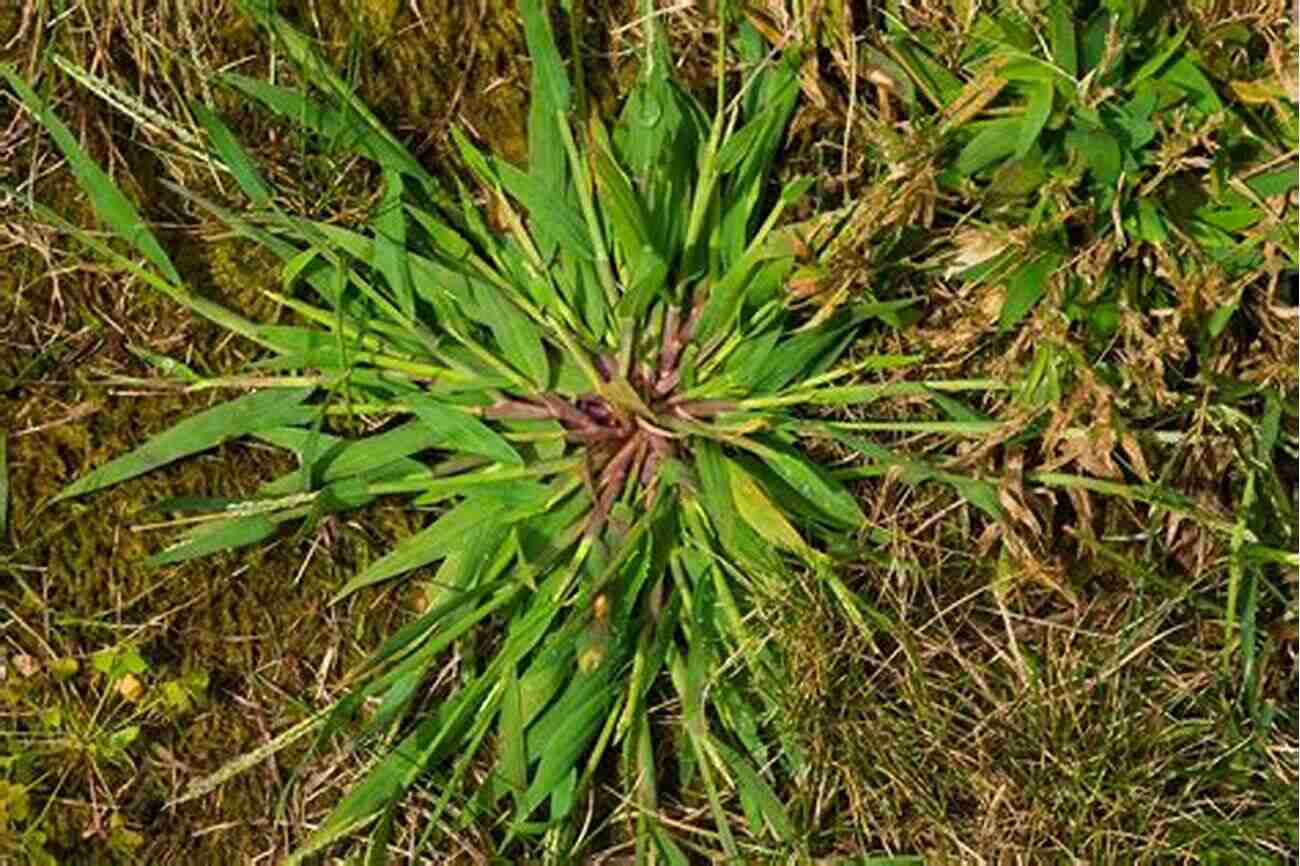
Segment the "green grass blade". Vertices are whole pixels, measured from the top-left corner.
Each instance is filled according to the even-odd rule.
[[[310,396],[314,388],[270,389],[247,395],[209,409],[183,421],[129,453],[82,477],[57,495],[55,501],[85,494],[135,477],[184,457],[206,450],[219,444],[262,429],[303,422],[314,416],[318,410],[301,404]]]
[[[582,753],[595,737],[618,690],[617,684],[596,673],[575,682],[571,692],[562,699],[529,733],[530,754],[540,749],[539,764],[516,816],[523,820],[551,796],[565,781],[575,769]],[[553,717],[556,723],[548,724]]]
[[[752,476],[736,461],[725,460],[736,513],[769,543],[813,560],[819,558],[787,518],[782,510],[776,506],[758,481]]]
[[[739,444],[761,457],[766,465],[816,508],[846,529],[857,531],[866,524],[867,519],[853,495],[838,482],[826,475],[815,465],[782,446],[775,444],[763,444],[754,440],[740,439]]]
[[[498,433],[476,418],[458,409],[443,404],[421,392],[413,391],[402,394],[403,398],[417,417],[434,433],[439,446],[449,450],[482,455],[505,464],[523,466],[525,462],[515,449]]]
[[[275,36],[278,43],[309,80],[343,106],[343,110],[332,112],[331,123],[338,122],[333,136],[347,136],[372,159],[385,168],[399,171],[417,181],[429,196],[441,203],[447,203],[449,199],[439,183],[420,164],[353,91],[330,67],[312,46],[310,40],[279,15],[267,0],[239,0],[241,7]]]
[[[488,157],[494,176],[505,190],[527,209],[535,233],[549,235],[567,251],[582,260],[594,261],[596,256],[581,213],[568,202],[556,196],[553,190],[534,177],[495,157]]]
[[[728,769],[737,776],[737,784],[756,806],[779,840],[788,844],[795,842],[796,833],[794,825],[784,807],[773,790],[753,768],[748,760],[715,738],[710,738],[710,745],[723,759]]]
[[[402,201],[404,187],[401,173],[392,169],[385,171],[385,192],[372,222],[375,239],[374,258],[376,267],[384,276],[397,301],[398,306],[409,319],[414,319],[416,314],[411,269],[407,254],[407,226]]]
[[[561,197],[566,195],[568,187],[566,160],[559,125],[570,106],[570,84],[553,35],[546,6],[538,0],[523,0],[519,5],[519,14],[523,21],[529,56],[532,60],[531,91],[528,124],[529,158],[529,173],[541,185],[551,190],[553,195]]]
[[[1038,81],[1029,85],[1029,99],[1022,119],[1018,142],[1012,158],[1020,159],[1027,155],[1036,143],[1051,114],[1055,91],[1052,81]]]
[[[161,271],[164,277],[173,285],[180,285],[182,280],[170,259],[135,207],[109,177],[80,146],[71,132],[61,121],[50,106],[7,64],[0,64],[0,73],[17,93],[24,104],[47,130],[66,158],[70,167],[97,214],[113,232],[131,244]]]
[[[1051,44],[1052,56],[1057,65],[1073,80],[1079,76],[1077,38],[1074,22],[1076,13],[1072,3],[1067,3],[1062,0],[1057,0],[1052,4],[1049,15],[1051,26]]]
[[[544,389],[550,384],[550,364],[542,341],[540,328],[531,320],[498,288],[491,286],[482,286],[475,292],[482,319],[489,327],[504,358],[523,373],[534,386]]]
[[[986,123],[983,128],[963,149],[958,156],[955,165],[957,171],[966,176],[972,175],[1011,155],[1016,151],[1021,134],[1023,121],[1019,119],[1003,119]]]
[[[626,291],[620,299],[616,308],[616,317],[621,320],[638,321],[653,302],[664,296],[669,269],[668,264],[648,243],[641,248],[638,258],[638,266],[626,284]]]
[[[883,467],[897,467],[902,469],[902,481],[912,484],[933,480],[948,484],[969,503],[978,508],[994,520],[1001,520],[1003,515],[996,485],[988,481],[942,470],[924,461],[900,455],[889,449],[861,437],[844,433],[832,428],[826,431],[838,442],[857,451]]]
[[[1006,297],[999,316],[999,325],[1002,330],[1008,330],[1025,317],[1046,291],[1049,279],[1065,260],[1061,253],[1046,253],[1020,268],[1009,278]]]
[[[629,270],[635,270],[643,248],[652,241],[645,206],[614,157],[607,133],[598,120],[593,119],[590,125],[590,163],[600,196],[600,204],[605,210],[612,227],[612,238],[618,246]]]
[[[311,471],[321,483],[363,474],[413,454],[437,446],[437,436],[423,423],[412,421],[380,434],[347,443],[339,447],[316,453],[320,455],[311,467]],[[304,431],[302,445],[304,455],[309,451],[312,431]]]
[[[501,746],[500,773],[502,779],[511,792],[518,812],[522,811],[524,796],[528,786],[527,770],[528,766],[524,730],[525,724],[523,694],[519,679],[513,666],[507,669],[504,687],[504,694],[498,720],[498,727]]]
[[[219,521],[192,531],[176,543],[147,559],[148,565],[157,566],[180,563],[221,551],[225,551],[255,544],[264,540],[274,533],[277,524],[267,516],[258,514]]]
[[[350,580],[331,598],[331,603],[336,603],[361,588],[381,582],[441,559],[461,548],[465,535],[481,525],[489,524],[500,519],[510,509],[506,504],[483,497],[477,497],[463,502],[441,516],[429,526],[402,541],[390,552]]]
[[[253,159],[239,143],[231,131],[217,114],[202,104],[196,103],[191,106],[194,114],[206,130],[215,150],[242,190],[257,207],[270,207],[273,193],[269,185],[258,170]]]
[[[818,360],[840,355],[835,346],[846,339],[856,322],[851,319],[825,325],[815,330],[799,333],[778,344],[777,348],[766,358],[753,377],[753,391],[758,394],[779,391]]]
[[[446,752],[460,731],[469,712],[481,708],[480,699],[484,690],[480,687],[464,689],[436,712],[426,717],[372,768],[360,783],[351,788],[326,819],[285,861],[285,866],[296,866],[321,850],[369,824],[385,809],[397,801],[418,775]],[[490,612],[490,606],[485,606],[483,616]]]

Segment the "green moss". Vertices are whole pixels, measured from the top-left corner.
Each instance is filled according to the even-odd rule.
[[[136,531],[167,516],[149,512],[151,504],[178,495],[240,495],[292,467],[289,457],[243,443],[225,446],[101,494],[47,508],[48,499],[78,475],[138,445],[215,398],[211,396],[128,396],[102,384],[105,375],[153,376],[127,347],[172,355],[204,373],[233,372],[255,352],[121,274],[94,268],[73,242],[41,228],[54,243],[50,259],[19,246],[0,251],[0,320],[17,325],[0,336],[0,435],[42,428],[10,440],[10,528],[8,544],[0,541],[0,602],[28,624],[13,637],[16,648],[44,662],[51,653],[80,660],[80,671],[65,683],[42,674],[22,680],[22,698],[0,696],[0,722],[23,743],[22,777],[38,810],[50,803],[41,827],[60,863],[240,862],[249,852],[266,850],[273,831],[266,820],[289,778],[263,766],[222,786],[219,811],[227,829],[195,836],[212,822],[210,800],[164,810],[181,785],[254,748],[317,704],[318,675],[331,685],[402,618],[411,597],[367,599],[353,610],[326,610],[323,603],[360,562],[373,558],[419,524],[419,514],[375,508],[362,527],[339,523],[303,570],[312,541],[286,535],[267,547],[164,570],[146,569],[143,559],[169,541],[172,530]],[[520,60],[522,37],[508,3],[492,1],[486,18],[453,1],[416,22],[404,2],[319,2],[326,51],[352,68],[358,89],[438,171],[448,123],[463,114],[492,148],[522,158],[526,70]],[[53,77],[60,112],[154,221],[176,224],[189,220],[189,207],[158,181],[169,176],[218,201],[232,198],[229,181],[136,143],[133,131],[94,97]],[[309,212],[365,217],[374,186],[371,170],[316,152],[279,120],[212,86],[219,109],[277,183]],[[138,721],[143,731],[120,764],[96,759],[69,736],[64,748],[46,749],[38,708],[55,707],[92,742],[134,713],[89,665],[90,654],[128,638],[138,642],[151,667],[143,677],[146,698],[186,672],[202,672],[210,681],[206,703],[185,713],[147,712]],[[191,289],[256,319],[277,315],[262,289],[278,287],[280,263],[241,240],[168,228],[163,241]],[[124,85],[193,98],[204,87],[182,33],[165,32],[155,44],[139,40],[159,25],[106,0],[86,4],[114,49],[108,72]],[[264,37],[239,16],[206,15],[201,5],[184,10],[207,69],[252,57],[239,71],[258,76],[268,70]],[[95,226],[94,216],[70,176],[59,171],[38,183],[35,197],[78,225]],[[108,835],[83,835],[94,819],[92,802],[144,838],[134,853],[113,846]],[[85,66],[96,49],[91,34],[65,24],[49,34],[53,49]],[[33,154],[46,159],[47,142],[0,167],[0,179],[21,182]],[[13,8],[0,9],[0,37],[18,27]],[[109,807],[103,788],[90,789],[93,766],[114,797]],[[292,767],[305,754],[290,750],[279,766]],[[329,792],[312,802],[311,815],[329,806]],[[57,285],[46,275],[52,265],[61,270]],[[298,18],[313,33],[310,14]]]

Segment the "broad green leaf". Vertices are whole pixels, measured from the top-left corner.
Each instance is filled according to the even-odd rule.
[[[1051,40],[1052,58],[1063,71],[1073,79],[1079,76],[1073,4],[1068,4],[1062,0],[1057,0],[1051,6],[1049,14],[1051,25]]]
[[[1039,82],[1029,86],[1029,100],[1022,121],[1019,138],[1013,158],[1020,159],[1026,156],[1036,143],[1051,114],[1055,91],[1051,82]]]
[[[53,501],[85,494],[127,480],[184,457],[206,450],[219,444],[259,430],[307,421],[317,414],[318,409],[301,405],[313,392],[312,388],[269,389],[244,396],[204,411],[159,434],[138,448],[89,473],[60,492]]]
[[[999,325],[1002,330],[1007,330],[1020,321],[1038,301],[1046,291],[1050,278],[1064,261],[1064,255],[1053,252],[1044,254],[1017,270],[1008,280],[1007,295],[1000,312]]]
[[[1127,88],[1135,88],[1144,81],[1158,73],[1165,64],[1169,61],[1182,45],[1190,31],[1190,27],[1183,27],[1178,33],[1166,39],[1158,52],[1145,62],[1126,82]]]
[[[111,179],[79,145],[75,137],[43,99],[7,64],[0,64],[0,73],[18,94],[21,101],[49,133],[65,157],[79,184],[87,195],[96,213],[116,235],[127,241],[157,267],[172,285],[179,286],[183,281],[166,253],[137,210]]]
[[[1289,166],[1275,171],[1258,174],[1245,181],[1246,185],[1259,196],[1266,198],[1282,195],[1297,187],[1300,183],[1300,174]]]
[[[1191,103],[1197,110],[1206,114],[1211,114],[1223,110],[1224,105],[1213,85],[1189,54],[1185,53],[1156,77],[1160,80],[1175,86],[1191,95]]]
[[[1022,119],[1009,119],[989,122],[983,128],[963,149],[956,159],[956,169],[963,175],[970,176],[1016,152],[1024,126]]]
[[[1073,130],[1067,133],[1065,139],[1066,145],[1081,154],[1087,166],[1092,172],[1097,183],[1106,188],[1113,188],[1119,178],[1122,167],[1122,155],[1119,143],[1111,134],[1099,129]]]
[[[1011,61],[997,68],[997,75],[1010,81],[1032,83],[1046,82],[1053,83],[1060,81],[1060,74],[1051,64],[1035,58],[1025,58]]]
[[[1142,239],[1152,243],[1162,243],[1168,239],[1168,233],[1164,219],[1161,214],[1159,206],[1147,198],[1142,198],[1137,202],[1138,214],[1137,212],[1138,234]]]

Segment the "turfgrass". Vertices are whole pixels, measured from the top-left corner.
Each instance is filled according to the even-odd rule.
[[[1294,183],[1252,188],[1295,163],[1295,39],[1281,3],[1238,10],[1193,6],[1139,22],[1145,38],[1119,68],[1118,90],[1180,31],[1226,111],[1199,116],[1183,100],[1154,117],[1156,132],[1111,203],[1097,183],[1109,163],[1067,142],[1104,80],[1075,108],[1059,93],[1030,163],[975,165],[972,140],[1033,104],[1035,83],[979,77],[999,44],[1057,60],[1061,25],[1048,14],[988,23],[961,7],[902,7],[876,19],[837,8],[767,22],[817,43],[784,172],[817,170],[817,206],[858,205],[824,265],[793,288],[826,304],[839,293],[926,293],[922,319],[866,338],[855,352],[925,353],[917,378],[997,377],[1014,389],[974,407],[995,431],[972,443],[934,435],[880,439],[913,462],[857,475],[862,507],[889,539],[882,558],[859,565],[851,583],[892,626],[869,645],[815,582],[770,599],[758,615],[794,670],[781,699],[815,774],[787,799],[817,852],[885,849],[943,860],[1274,861],[1295,848],[1295,560],[1270,561],[1268,550],[1294,551],[1296,333]],[[9,550],[5,551],[6,674],[7,778],[25,786],[26,817],[6,787],[10,826],[47,833],[49,849],[80,862],[240,861],[302,837],[352,770],[347,758],[322,758],[281,819],[268,810],[287,778],[274,764],[239,776],[206,803],[163,808],[176,786],[281,731],[324,698],[413,602],[406,592],[377,594],[344,611],[321,606],[352,570],[327,567],[319,549],[296,579],[311,542],[157,573],[138,565],[162,540],[128,531],[143,505],[177,493],[243,494],[286,464],[264,451],[232,445],[81,505],[35,508],[80,472],[126,450],[202,401],[119,396],[102,384],[105,374],[150,375],[129,346],[178,359],[208,375],[234,371],[254,350],[187,319],[168,303],[87,261],[67,240],[14,206],[5,282],[10,470]],[[259,261],[237,242],[197,243],[182,204],[151,179],[160,173],[219,197],[215,179],[177,153],[178,135],[129,124],[44,65],[47,45],[182,114],[176,96],[199,97],[203,78],[176,58],[197,57],[207,69],[251,54],[251,75],[270,69],[264,49],[221,5],[177,4],[192,16],[149,15],[126,4],[76,5],[13,56],[71,100],[60,108],[153,219],[178,226],[164,236],[187,251],[177,266],[233,307],[255,311]],[[301,21],[320,21],[332,58],[432,166],[448,151],[436,117],[463,79],[475,131],[501,153],[519,152],[527,73],[512,19],[491,19],[468,58],[445,33],[396,6],[389,31],[304,3]],[[310,153],[291,132],[214,95],[307,213],[365,213],[370,180],[364,169]],[[45,139],[15,111],[5,178],[89,226]],[[319,538],[362,562],[420,524],[398,509],[380,509]],[[708,16],[667,15],[689,70],[708,70]],[[946,110],[939,73],[905,69],[910,35],[982,105]],[[128,641],[143,647],[145,698],[122,696],[132,660],[93,654]],[[670,818],[707,827],[688,790]],[[1006,285],[1029,302],[1020,321],[1008,322]],[[992,501],[951,480],[987,478]],[[488,850],[489,838],[466,834],[464,852]],[[915,419],[917,407],[900,398],[892,414]],[[203,694],[189,707],[167,683]],[[983,262],[999,268],[982,280],[965,270]],[[449,58],[470,66],[461,77],[438,65]],[[59,12],[32,3],[32,22]],[[616,845],[621,818],[598,841]],[[1051,256],[1050,282],[1032,269]]]

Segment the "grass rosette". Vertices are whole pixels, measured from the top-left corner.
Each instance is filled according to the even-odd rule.
[[[372,851],[382,852],[396,803],[427,773],[438,781],[426,830],[510,811],[502,846],[523,834],[573,834],[569,818],[608,755],[617,751],[641,858],[686,862],[681,846],[656,821],[663,768],[648,709],[667,689],[681,708],[677,782],[700,779],[716,819],[718,843],[731,859],[741,856],[723,802],[738,796],[753,837],[792,843],[799,835],[773,786],[802,773],[798,750],[773,747],[763,681],[778,671],[776,651],[746,625],[754,598],[779,591],[793,568],[817,574],[869,640],[872,612],[836,575],[837,558],[862,554],[867,522],[852,493],[798,447],[808,437],[829,438],[887,465],[893,455],[808,409],[990,385],[979,381],[864,384],[862,373],[911,365],[908,356],[845,357],[851,339],[869,319],[893,322],[907,300],[801,307],[786,288],[801,259],[826,239],[827,220],[793,225],[782,217],[810,186],[804,179],[773,189],[771,171],[798,96],[798,49],[775,53],[747,23],[720,53],[714,114],[672,80],[668,52],[649,15],[642,72],[612,133],[586,109],[582,77],[568,78],[544,9],[534,0],[520,6],[533,63],[527,171],[481,151],[456,132],[460,152],[506,228],[495,232],[471,190],[457,181],[452,190],[428,173],[287,23],[261,5],[248,7],[301,69],[312,94],[229,73],[223,83],[379,166],[383,197],[364,232],[285,213],[265,178],[216,113],[196,105],[215,162],[234,178],[253,206],[240,214],[186,193],[194,202],[282,259],[281,291],[268,292],[301,319],[297,326],[256,323],[192,293],[134,207],[84,152],[45,102],[11,71],[4,75],[64,151],[104,222],[146,259],[144,264],[79,228],[66,226],[93,250],[191,309],[270,350],[245,376],[188,382],[187,387],[256,389],[200,413],[80,479],[59,497],[85,495],[243,435],[294,452],[300,468],[267,483],[248,501],[186,500],[165,508],[196,511],[197,527],[153,558],[164,565],[264,541],[290,523],[307,533],[328,516],[398,494],[433,515],[428,525],[356,575],[334,598],[438,564],[428,607],[378,648],[341,701],[190,791],[196,797],[229,774],[304,734],[393,735],[365,775],[291,859],[292,863],[373,824]],[[433,697],[424,688],[453,647],[484,630],[493,635],[490,652],[463,657],[456,686]],[[340,435],[339,419],[388,419],[355,439]],[[729,49],[748,71],[735,94],[724,87]]]

